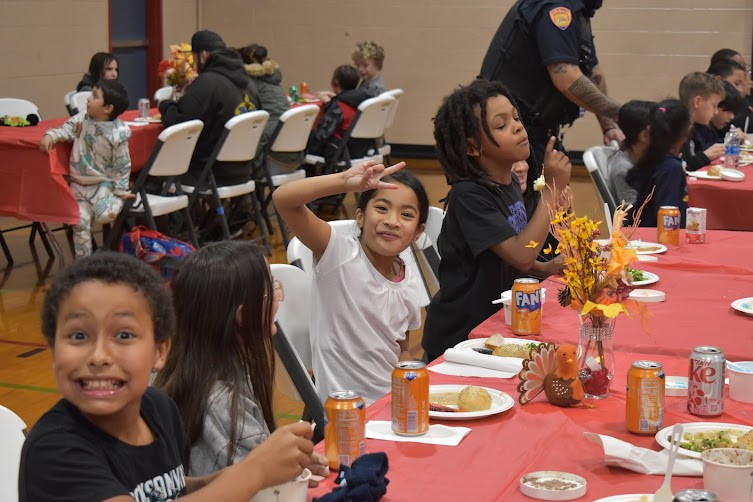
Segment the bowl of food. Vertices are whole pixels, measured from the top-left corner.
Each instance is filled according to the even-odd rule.
[[[704,489],[713,492],[722,501],[748,502],[753,501],[753,451],[737,448],[717,448],[704,451],[701,455],[703,466],[703,473]]]
[[[729,377],[729,394],[731,399],[742,402],[749,403],[753,403],[753,361],[742,361],[734,363],[728,363]]]

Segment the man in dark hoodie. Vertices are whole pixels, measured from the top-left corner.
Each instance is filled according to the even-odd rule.
[[[345,133],[351,125],[360,103],[373,96],[363,89],[357,89],[359,78],[356,68],[351,65],[341,65],[335,69],[331,83],[332,88],[335,95],[327,104],[315,128],[311,133],[307,147],[307,153],[324,157],[329,162],[340,145]],[[365,156],[369,148],[373,147],[373,141],[353,138],[348,141],[347,147],[351,158],[359,158]]]
[[[198,77],[192,82],[183,96],[176,102],[171,100],[161,102],[159,108],[162,118],[162,124],[166,127],[197,118],[205,124],[198,141],[188,171],[182,181],[191,185],[196,185],[199,176],[222,134],[225,123],[233,116],[258,109],[259,105],[257,93],[244,68],[242,59],[236,51],[228,49],[222,38],[215,32],[203,30],[192,35],[191,45]],[[219,186],[243,183],[251,178],[252,163],[225,162],[215,165],[214,176]]]

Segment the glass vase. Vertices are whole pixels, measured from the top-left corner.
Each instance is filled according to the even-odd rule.
[[[612,336],[615,320],[601,315],[586,314],[580,316],[580,335],[578,351],[580,375],[586,397],[592,399],[603,399],[609,396],[609,390],[614,374],[614,358]]]

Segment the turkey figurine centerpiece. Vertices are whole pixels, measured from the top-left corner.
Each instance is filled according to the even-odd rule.
[[[520,404],[527,404],[543,391],[549,402],[557,406],[592,408],[593,406],[583,402],[585,395],[583,384],[580,379],[577,352],[577,346],[569,344],[565,344],[558,347],[551,343],[541,344],[536,348],[530,350],[529,359],[524,360],[522,369],[519,374],[520,382],[518,386]]]

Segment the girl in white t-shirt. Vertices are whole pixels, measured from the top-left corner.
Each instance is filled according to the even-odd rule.
[[[419,302],[421,278],[415,276],[398,255],[422,234],[428,212],[428,199],[423,186],[414,175],[401,170],[406,164],[402,162],[389,167],[369,161],[340,173],[310,178],[283,185],[274,192],[274,205],[293,232],[312,252],[315,260],[310,328],[313,368],[320,400],[325,401],[330,392],[341,390],[356,390],[369,404],[390,391],[391,372],[396,361],[414,359],[408,351],[408,331],[418,328],[421,322]],[[316,216],[305,204],[317,199],[346,192],[361,192],[356,215],[356,224],[361,231],[358,239],[333,231],[330,225]]]

